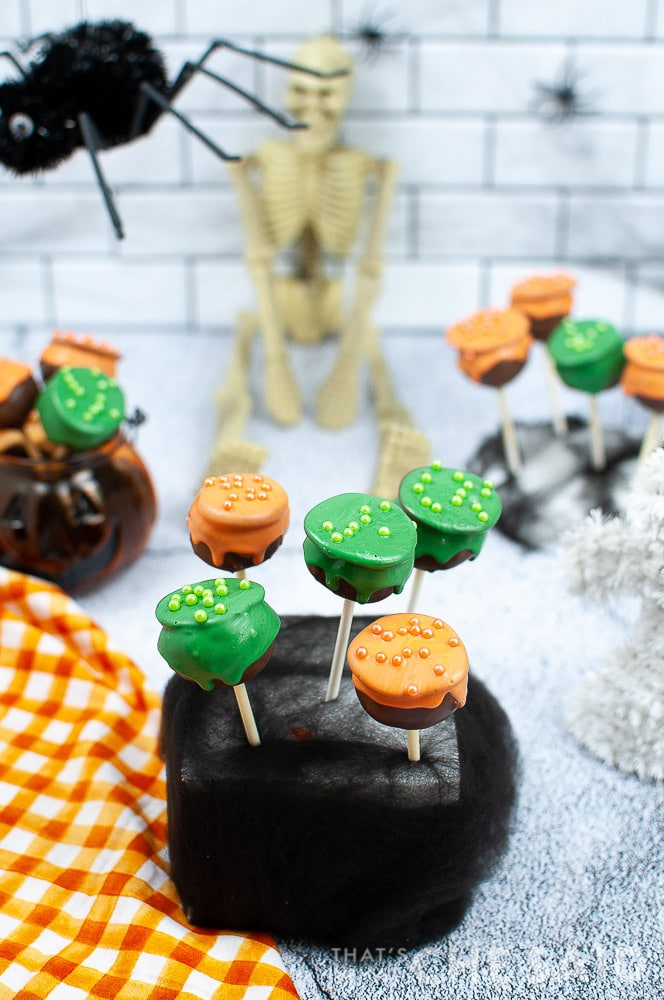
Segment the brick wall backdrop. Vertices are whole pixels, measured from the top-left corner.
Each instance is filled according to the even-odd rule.
[[[0,49],[15,49],[16,39],[63,28],[84,16],[92,20],[114,16],[130,19],[153,35],[174,74],[185,59],[198,56],[211,38],[220,36],[289,57],[303,37],[330,29],[341,35],[359,55],[356,87],[345,129],[346,141],[400,161],[401,177],[389,232],[385,283],[377,314],[383,325],[440,327],[483,305],[503,305],[513,281],[530,273],[564,266],[580,278],[577,312],[606,316],[628,332],[664,329],[664,0],[559,0],[546,6],[527,0],[239,0],[1,0]],[[237,311],[253,300],[241,258],[242,239],[236,207],[223,165],[174,121],[163,118],[148,137],[102,155],[103,165],[116,194],[128,236],[122,244],[114,239],[84,151],[39,178],[15,179],[0,167],[0,326],[5,329],[39,325],[103,331],[104,327],[230,326]],[[276,132],[273,126],[209,80],[197,79],[182,95],[177,104],[228,151],[245,152]],[[284,74],[222,52],[211,65],[280,105]],[[577,85],[581,114],[556,122],[557,104],[540,88],[561,85],[570,66]],[[384,51],[369,59],[352,36],[366,22],[380,25],[389,35]],[[3,58],[0,79],[12,75],[10,62]]]

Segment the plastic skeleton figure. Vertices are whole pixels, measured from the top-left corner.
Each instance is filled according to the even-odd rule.
[[[293,117],[309,127],[295,133],[295,139],[269,141],[230,168],[246,236],[246,259],[257,297],[257,314],[241,313],[233,358],[225,382],[218,393],[220,430],[209,472],[216,473],[242,462],[246,468],[257,467],[266,453],[240,438],[251,404],[247,382],[252,339],[260,331],[264,346],[265,405],[270,416],[285,427],[299,421],[302,398],[289,364],[286,338],[313,345],[332,332],[339,335],[338,359],[317,397],[317,420],[324,427],[334,429],[350,423],[357,410],[362,365],[368,360],[378,418],[383,432],[382,478],[392,479],[391,465],[404,447],[409,453],[403,473],[428,456],[428,444],[422,435],[410,427],[410,416],[395,403],[395,392],[379,349],[377,332],[370,319],[380,286],[383,241],[397,172],[395,164],[338,144],[339,131],[350,93],[352,66],[350,55],[330,35],[307,41],[297,53],[297,65],[348,71],[348,75],[327,80],[291,71],[285,104]],[[347,314],[342,309],[343,280],[334,274],[354,250],[371,182],[375,186],[367,234],[359,260],[353,298]],[[277,274],[277,263],[285,250],[293,263],[291,275]]]
[[[589,679],[568,708],[567,722],[574,735],[598,757],[624,771],[646,779],[664,780],[664,450],[660,447],[648,457],[626,504],[625,516],[603,521],[599,511],[592,512],[585,524],[565,537],[564,548],[568,581],[572,590],[603,601],[612,594],[624,593],[640,597],[640,611],[629,642],[608,660],[603,670]]]

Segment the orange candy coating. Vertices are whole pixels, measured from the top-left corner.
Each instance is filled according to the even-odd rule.
[[[461,639],[451,626],[440,619],[421,614],[398,613],[382,617],[359,633],[349,646],[347,658],[355,687],[379,704],[393,708],[437,708],[449,692],[462,707],[466,699],[468,674],[468,657]]]
[[[664,337],[652,333],[652,335],[631,338],[625,342],[624,349],[626,364],[621,377],[621,384],[624,392],[628,395],[638,397],[643,404],[656,412],[664,412]]]
[[[245,557],[255,566],[266,560],[267,550],[283,536],[288,527],[290,516],[288,497],[284,489],[277,481],[259,473],[228,473],[223,475],[207,478],[191,505],[187,519],[192,545],[205,545],[209,549],[211,566],[222,567],[229,552]]]
[[[504,383],[493,380],[491,373],[502,365],[509,365],[515,375],[526,361],[532,342],[528,320],[522,312],[515,309],[502,310],[485,308],[447,329],[446,336],[448,343],[459,350],[458,367],[474,381],[497,385]]]

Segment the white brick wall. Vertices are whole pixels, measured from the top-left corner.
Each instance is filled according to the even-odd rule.
[[[664,0],[560,0],[544,6],[529,0],[419,0],[381,5],[355,0],[143,0],[4,0],[0,6],[0,48],[14,51],[17,38],[62,28],[82,18],[130,18],[154,36],[173,77],[185,59],[197,57],[213,37],[225,37],[287,57],[307,35],[326,30],[338,31],[358,55],[357,79],[344,132],[346,142],[400,162],[400,179],[387,241],[385,281],[376,316],[383,325],[441,327],[480,306],[507,302],[511,284],[533,271],[565,267],[579,277],[578,310],[611,318],[628,332],[664,328]],[[163,117],[148,137],[101,155],[103,166],[116,194],[128,236],[121,245],[114,239],[84,151],[41,177],[16,179],[0,168],[0,210],[3,238],[0,248],[0,329],[61,325],[77,328],[232,325],[238,309],[252,304],[252,290],[242,262],[242,235],[236,206],[223,164],[173,120]],[[213,82],[199,77],[184,90],[177,103],[228,152],[248,152],[277,129]],[[559,125],[541,119],[551,104],[536,105],[536,84],[553,84],[571,55],[577,68],[579,91],[590,112]],[[282,103],[284,73],[221,50],[209,65],[278,106]],[[350,35],[370,15],[382,20],[390,38],[383,54],[370,60]],[[10,63],[3,59],[0,80],[13,75]]]

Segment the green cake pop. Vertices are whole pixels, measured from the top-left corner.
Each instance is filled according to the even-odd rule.
[[[233,687],[249,744],[258,745],[260,740],[244,683],[259,672],[269,660],[280,626],[280,618],[265,601],[265,590],[260,584],[235,577],[217,577],[181,587],[162,598],[156,606],[156,616],[162,627],[158,643],[158,650],[173,670],[182,676],[195,682],[204,690],[210,691],[217,685]]]
[[[324,500],[309,511],[304,522],[306,537],[303,548],[306,565],[314,577],[331,591],[343,597],[344,601],[325,700],[334,700],[338,695],[355,603],[366,604],[381,600],[393,593],[401,593],[413,569],[416,538],[416,529],[412,521],[396,502],[362,493],[346,493]]]
[[[36,407],[46,434],[52,442],[65,445],[76,452],[97,447],[112,437],[116,433],[125,417],[125,403],[123,394],[114,378],[96,369],[63,367],[54,374],[40,394],[36,402]]]
[[[547,348],[562,381],[570,387],[589,394],[589,417],[591,462],[595,469],[603,469],[606,464],[604,438],[597,408],[596,395],[617,383],[625,365],[624,340],[610,323],[597,320],[574,321],[566,317],[556,328],[547,343]]]
[[[403,478],[399,490],[399,503],[416,524],[417,540],[414,565],[416,571],[410,605],[412,611],[422,579],[422,573],[450,569],[467,560],[474,560],[482,549],[487,533],[498,521],[502,511],[501,500],[491,481],[465,470],[444,467],[440,461],[434,461],[431,465],[414,469]]]

